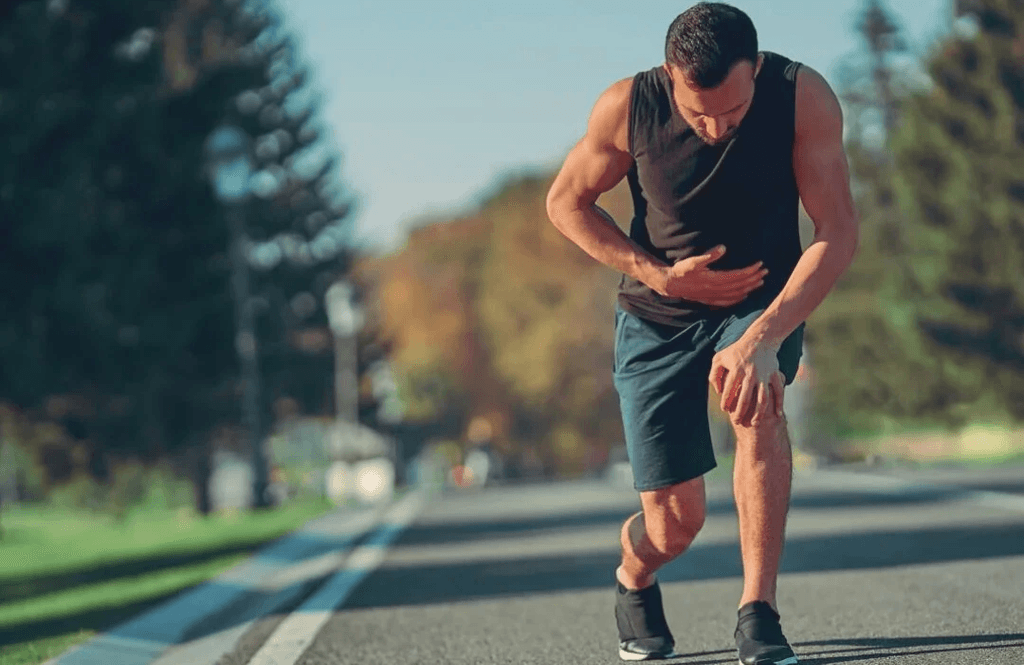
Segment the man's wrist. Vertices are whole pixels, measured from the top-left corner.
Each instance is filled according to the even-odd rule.
[[[771,333],[770,326],[762,318],[754,322],[745,332],[741,337],[739,341],[748,346],[753,348],[772,349],[777,352],[785,338],[779,338]]]
[[[635,275],[637,279],[659,294],[664,294],[667,282],[668,266],[664,264],[639,254],[636,258],[636,270]]]

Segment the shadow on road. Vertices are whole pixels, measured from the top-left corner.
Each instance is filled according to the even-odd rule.
[[[519,519],[492,519],[439,524],[422,522],[406,530],[395,547],[428,545],[519,537],[525,534],[538,535],[544,532],[573,528],[583,528],[622,523],[634,511],[628,508],[577,513],[549,515]],[[916,488],[900,494],[888,493],[840,492],[801,492],[794,495],[790,504],[792,509],[807,510],[826,510],[844,508],[896,507],[937,502],[956,498],[963,490],[936,488]],[[708,516],[736,514],[732,498],[708,500],[707,511]]]
[[[1009,634],[875,638],[858,638],[800,642],[794,642],[793,645],[802,665],[828,665],[878,659],[957,652],[986,651],[1000,649],[1013,649],[1024,647],[1024,633]],[[733,649],[697,653],[682,653],[678,661],[681,665],[722,665],[736,662]]]
[[[506,556],[456,562],[418,565],[384,566],[362,585],[348,602],[347,607],[381,607],[455,602],[474,599],[610,587],[613,571],[619,562],[617,545],[611,542],[605,551],[537,557]],[[867,569],[1024,555],[1024,522],[1017,524],[987,525],[893,531],[877,531],[792,537],[788,539],[782,565],[782,573],[799,573]],[[715,543],[701,546],[699,538],[690,551],[658,573],[663,582],[710,580],[742,576],[738,547],[735,543]],[[459,530],[453,533],[437,527],[449,537],[443,541],[451,544],[459,542]]]
[[[829,665],[835,663],[846,663],[866,660],[917,655],[1002,649],[1014,649],[1024,647],[1024,633],[1010,634],[885,638],[842,639],[797,643],[796,648],[804,665]],[[825,650],[816,650],[815,647],[829,647]]]

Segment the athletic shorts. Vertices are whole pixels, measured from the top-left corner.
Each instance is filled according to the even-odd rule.
[[[765,309],[764,304],[751,304],[724,315],[708,317],[684,327],[662,324],[641,318],[616,306],[613,369],[614,384],[619,396],[627,450],[633,472],[635,489],[649,491],[670,486],[702,476],[716,466],[708,419],[709,379],[713,356],[739,339]],[[782,344],[778,353],[779,364],[788,386],[795,379],[801,356],[804,327],[802,323]]]

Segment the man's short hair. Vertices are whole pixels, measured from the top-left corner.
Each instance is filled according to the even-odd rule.
[[[745,59],[756,65],[758,52],[757,33],[752,21],[746,13],[728,4],[715,2],[700,2],[678,16],[670,25],[666,39],[665,54],[666,63],[680,69],[690,84],[702,89],[714,88],[724,81],[735,64]]]

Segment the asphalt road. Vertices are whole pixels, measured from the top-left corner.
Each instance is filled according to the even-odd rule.
[[[804,663],[1024,663],[1024,469],[998,472],[973,472],[968,480],[961,473],[903,474],[903,478],[828,472],[797,473],[779,593],[784,630]],[[431,498],[384,552],[378,566],[350,592],[341,608],[329,614],[297,661],[301,665],[440,663],[449,664],[618,663],[612,605],[619,525],[638,506],[635,492],[595,481],[442,494]],[[732,639],[741,572],[733,504],[728,484],[709,487],[709,520],[689,552],[660,572],[668,618],[683,657],[671,662],[705,665],[736,662]],[[255,623],[219,665],[248,664],[286,617],[282,613]]]

